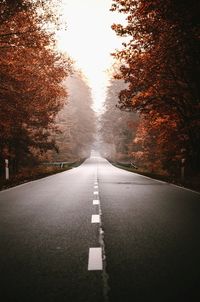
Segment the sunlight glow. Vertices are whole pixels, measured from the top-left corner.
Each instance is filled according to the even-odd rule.
[[[112,23],[118,23],[123,22],[123,16],[109,11],[112,1],[108,0],[62,0],[62,13],[64,18],[67,23],[67,30],[59,31],[57,35],[58,43],[58,48],[64,52],[68,53],[76,62],[76,66],[83,71],[87,79],[92,90],[92,94],[94,102],[93,107],[95,111],[100,112],[105,98],[105,92],[109,77],[106,71],[113,63],[113,59],[110,54],[112,52],[117,48],[121,48],[122,38],[117,37],[111,27]]]

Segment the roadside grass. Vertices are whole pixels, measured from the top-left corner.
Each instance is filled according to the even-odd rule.
[[[109,159],[107,160],[113,165],[121,169],[122,169],[135,173],[152,178],[156,180],[160,180],[163,181],[183,187],[200,192],[200,175],[191,176],[187,176],[184,181],[181,181],[181,178],[176,178],[168,176],[162,175],[157,174],[146,171],[143,171],[139,168],[136,169],[130,166],[130,163],[126,163],[116,162]]]
[[[81,159],[76,161],[62,164],[63,163],[47,163],[36,165],[38,166],[22,168],[18,174],[14,175],[10,175],[10,179],[5,181],[5,177],[0,177],[0,190],[2,190],[15,186],[34,180],[40,179],[51,175],[66,171],[73,168],[77,167],[82,164],[85,159]]]

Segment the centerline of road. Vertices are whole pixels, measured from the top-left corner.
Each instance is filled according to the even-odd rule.
[[[89,248],[88,266],[88,270],[90,271],[94,271],[103,270],[103,251],[102,246],[98,247],[93,247]],[[96,190],[92,192],[96,197],[96,199],[93,199],[93,204],[94,206],[98,206],[98,210],[99,214],[93,214],[91,218],[91,222],[92,224],[96,223],[99,224],[99,242],[103,241],[102,240],[101,238],[103,233],[101,226],[101,217],[100,219],[101,211],[100,202],[99,198],[98,181],[97,177],[97,173],[96,171],[94,182],[94,187],[92,187]]]
[[[92,215],[91,219],[91,223],[100,223],[100,215],[98,214],[94,214],[96,215]]]
[[[102,248],[100,247],[96,247],[98,248],[90,248],[89,251],[89,255],[88,270],[90,271],[97,270],[101,270],[103,269],[102,254]]]

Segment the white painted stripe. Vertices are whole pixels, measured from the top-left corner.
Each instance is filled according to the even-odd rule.
[[[91,223],[100,223],[100,215],[98,214],[99,215],[94,214],[96,215],[92,215],[91,219]]]
[[[95,184],[94,189],[98,189],[98,185],[96,185]]]
[[[98,185],[98,182],[96,181],[95,180],[94,185]]]
[[[99,205],[100,204],[99,200],[93,200],[93,205]]]
[[[98,191],[94,191],[94,195],[97,195],[98,193]]]
[[[90,248],[89,251],[88,269],[89,271],[92,270],[101,270],[103,269],[102,256],[102,248],[100,247],[101,248],[97,247],[99,248]]]

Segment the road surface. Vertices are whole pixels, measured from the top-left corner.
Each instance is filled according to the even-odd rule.
[[[0,192],[0,269],[1,275],[0,290],[2,302],[27,302],[31,301],[44,302],[95,302],[170,301],[200,301],[200,194],[116,168],[103,158],[94,156],[84,162],[80,167]]]

